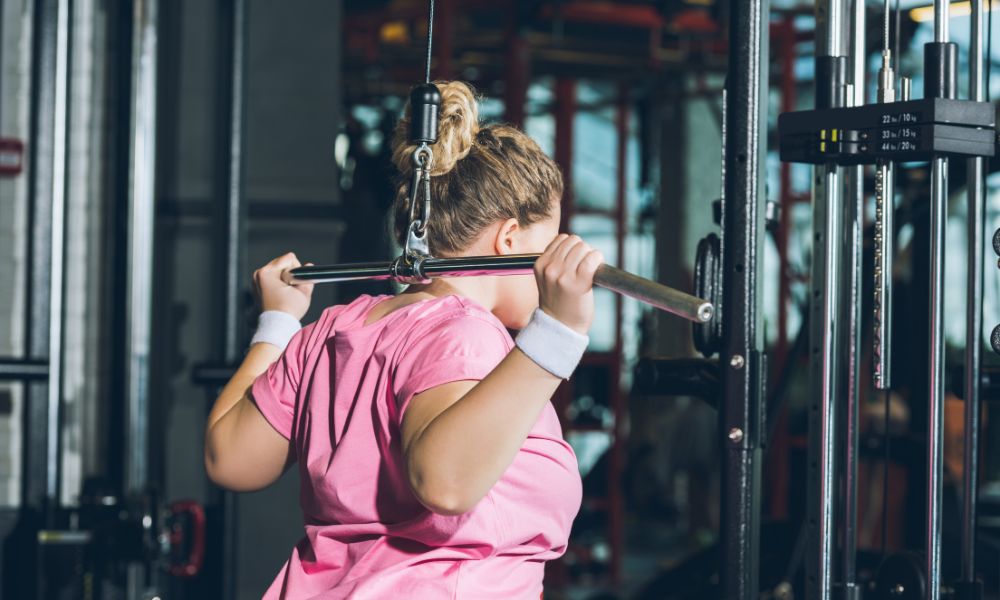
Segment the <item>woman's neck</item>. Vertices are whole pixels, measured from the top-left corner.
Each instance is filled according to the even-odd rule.
[[[491,278],[485,277],[461,277],[463,278],[435,279],[425,285],[412,285],[403,293],[409,293],[438,297],[453,295],[464,297],[474,301],[487,310],[492,311],[496,303],[496,292]]]

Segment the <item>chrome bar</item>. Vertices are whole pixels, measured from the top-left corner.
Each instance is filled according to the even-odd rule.
[[[133,492],[143,489],[148,479],[149,358],[152,314],[153,228],[155,189],[157,27],[158,0],[138,0],[134,8],[132,50],[131,133],[129,163],[128,269],[127,276],[126,366],[127,422],[129,434],[126,443],[126,490]]]
[[[875,283],[873,349],[874,385],[877,390],[889,389],[891,385],[891,371],[892,274],[893,268],[894,244],[893,214],[894,210],[894,164],[890,161],[882,160],[877,163],[875,193],[876,206],[874,263]],[[886,37],[882,54],[882,63],[878,76],[877,99],[879,103],[895,102],[895,75],[892,65],[892,56],[888,46],[888,2],[886,2],[884,19]]]
[[[451,258],[422,258],[411,262],[398,259],[391,262],[346,264],[325,266],[306,266],[288,271],[281,276],[285,282],[291,284],[299,282],[328,283],[362,280],[394,280],[402,283],[430,278],[524,275],[532,274],[537,255],[523,255],[457,257]],[[605,264],[598,268],[594,280],[594,284],[695,322],[707,322],[713,317],[714,307],[707,301]]]
[[[135,0],[132,6],[130,128],[128,178],[128,221],[126,289],[125,388],[125,420],[126,426],[124,486],[126,493],[139,493],[149,485],[150,363],[152,316],[156,146],[158,37],[157,29],[159,0]],[[143,563],[133,562],[126,565],[125,595],[129,598],[152,597],[156,594],[154,585],[157,571],[149,570]]]
[[[944,305],[944,255],[948,193],[948,158],[935,158],[931,163],[930,267],[929,356],[928,449],[926,548],[927,600],[939,600],[941,589],[941,515],[943,475],[944,375],[943,309]],[[941,43],[948,42],[950,0],[934,0],[934,41]]]
[[[64,268],[65,264],[67,136],[69,73],[70,3],[65,0],[57,2],[57,12],[55,69],[54,122],[51,159],[52,171],[51,208],[49,309],[49,376],[47,389],[46,458],[48,466],[46,470],[46,494],[52,506],[59,506],[62,469],[61,421],[63,386],[63,310],[65,285]]]
[[[809,437],[808,526],[809,544],[806,596],[814,600],[830,600],[834,585],[835,550],[838,538],[836,527],[837,500],[842,490],[838,489],[837,462],[839,405],[844,391],[841,375],[842,343],[841,301],[844,233],[844,171],[834,163],[814,167],[812,198],[813,218],[812,234],[813,246],[810,279],[811,298],[810,309],[810,369],[809,398],[810,408]],[[844,58],[845,0],[821,0],[816,3],[817,29],[817,69],[823,64],[836,65]],[[845,75],[832,66],[830,72],[817,79],[817,108],[836,108],[847,104],[843,88],[847,82]]]
[[[844,534],[842,547],[840,587],[846,600],[861,598],[857,582],[857,499],[859,432],[858,428],[861,361],[862,296],[861,292],[864,200],[864,167],[859,165],[845,169],[847,187],[844,199],[845,240],[845,278],[850,282],[845,288],[850,296],[845,306],[848,313],[846,338],[847,352],[844,428],[843,467],[843,498],[842,515]],[[852,0],[848,77],[851,90],[847,103],[853,107],[865,104],[866,14],[865,0]]]
[[[838,314],[838,295],[841,267],[840,247],[841,233],[840,193],[842,186],[842,175],[837,165],[818,166],[818,180],[815,185],[813,207],[816,239],[813,254],[812,288],[816,299],[811,320],[815,368],[810,396],[818,416],[818,437],[815,442],[818,452],[818,478],[816,492],[819,503],[816,520],[818,561],[816,565],[814,594],[809,595],[820,600],[829,600],[833,583],[834,548],[837,537],[835,529],[835,500],[838,495],[836,472],[837,403],[843,385],[838,376],[839,368],[838,340],[841,330]]]
[[[927,568],[928,579],[927,600],[939,600],[941,584],[941,514],[943,473],[944,363],[943,348],[944,340],[943,336],[944,252],[948,175],[947,159],[937,158],[932,162],[931,183],[931,203],[930,310],[929,318],[930,332],[929,382],[927,522],[926,526]]]
[[[967,219],[967,319],[965,362],[965,396],[964,417],[965,425],[963,467],[963,495],[961,581],[975,583],[975,555],[979,462],[978,458],[980,419],[980,379],[983,319],[984,235],[985,210],[984,197],[984,158],[979,157],[968,160]],[[983,30],[984,8],[982,0],[972,0],[970,45],[969,54],[969,100],[981,102],[985,100],[983,45],[984,41]]]
[[[934,0],[933,6],[934,10],[934,42],[949,42],[949,16],[950,0]]]
[[[875,269],[874,351],[874,384],[876,389],[885,390],[891,388],[892,294],[892,279],[894,244],[893,214],[894,210],[894,163],[882,160],[876,167],[875,194],[876,198],[875,249],[874,265]]]

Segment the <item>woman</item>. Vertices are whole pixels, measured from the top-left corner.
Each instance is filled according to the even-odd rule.
[[[433,211],[427,234],[430,251],[437,256],[542,253],[533,276],[455,278],[411,286],[398,296],[362,296],[351,303],[327,308],[316,322],[298,331],[298,322],[308,309],[311,285],[286,286],[280,272],[300,265],[292,253],[274,260],[254,274],[264,314],[246,359],[217,399],[207,423],[205,462],[211,480],[234,491],[257,490],[274,482],[293,461],[299,464],[305,535],[264,597],[270,598],[536,599],[541,594],[544,563],[563,554],[582,495],[575,454],[563,439],[551,398],[562,378],[569,376],[584,351],[593,314],[592,276],[604,258],[575,236],[558,235],[562,181],[558,167],[524,133],[505,125],[479,126],[476,99],[464,83],[439,84],[443,99],[432,173]],[[399,240],[408,226],[412,147],[405,143],[408,122],[401,120],[394,144],[394,160],[401,173],[394,207]],[[515,344],[506,329],[522,329]]]

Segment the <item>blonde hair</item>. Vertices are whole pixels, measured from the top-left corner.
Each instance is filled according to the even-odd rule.
[[[514,217],[522,227],[546,218],[563,190],[562,174],[555,162],[544,153],[533,139],[514,127],[502,124],[480,126],[477,100],[470,86],[463,82],[435,82],[442,95],[438,142],[431,147],[434,155],[431,173],[431,215],[427,229],[428,246],[433,255],[462,252],[488,225]],[[405,240],[410,218],[409,190],[413,173],[411,156],[415,148],[408,140],[410,111],[408,105],[404,116],[397,125],[393,142],[393,162],[400,173],[394,205],[394,232],[401,245]]]

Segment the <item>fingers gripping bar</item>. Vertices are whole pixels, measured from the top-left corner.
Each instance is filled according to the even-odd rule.
[[[301,267],[282,273],[282,280],[291,285],[304,282],[319,283],[332,283],[361,280],[391,280],[403,283],[421,282],[433,278],[472,276],[532,275],[537,254],[438,258],[417,256],[401,257],[391,262],[363,263]],[[705,300],[614,267],[604,263],[595,273],[594,281],[596,285],[697,323],[710,321],[714,314],[714,306]]]

